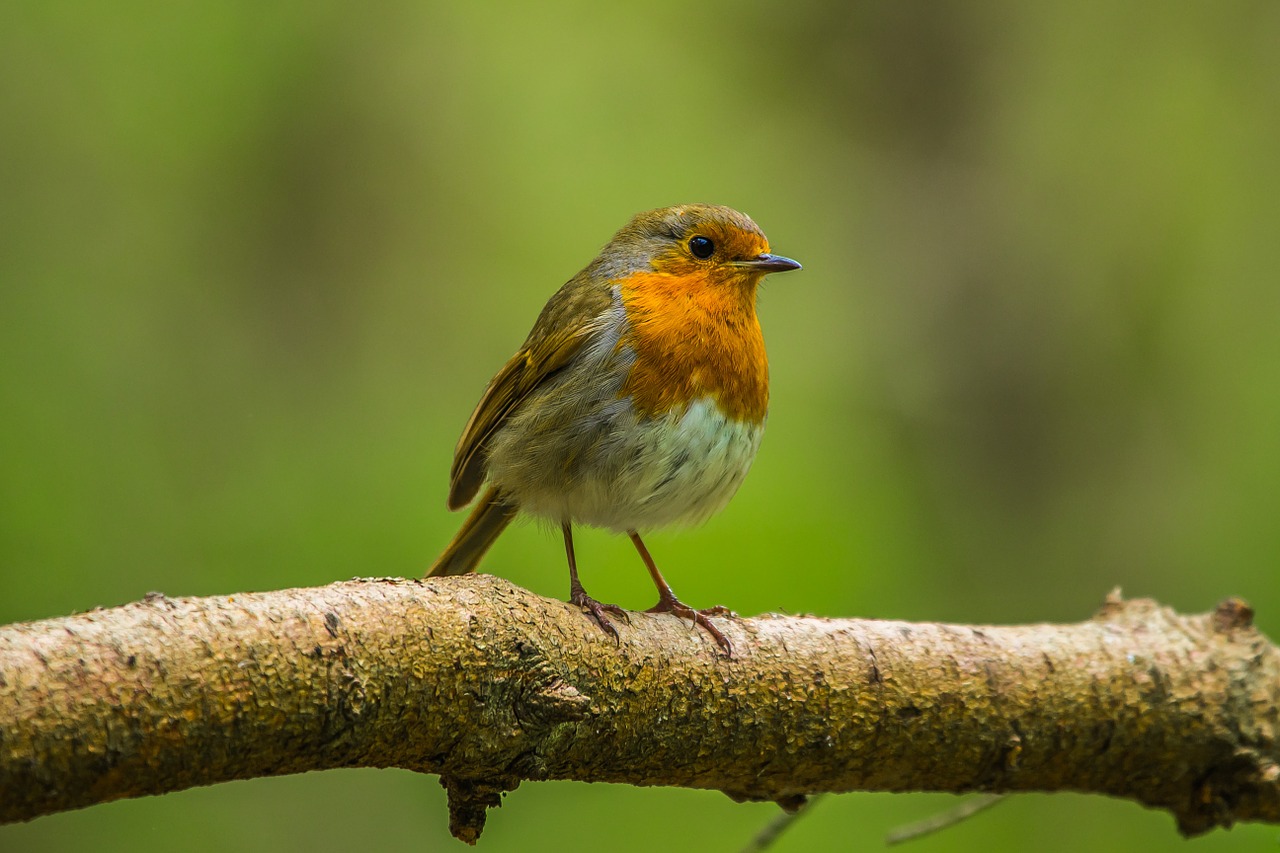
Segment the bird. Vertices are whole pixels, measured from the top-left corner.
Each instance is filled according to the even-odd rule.
[[[769,391],[767,356],[756,309],[758,287],[768,274],[802,269],[799,262],[773,253],[763,232],[748,215],[723,205],[683,204],[639,213],[617,232],[592,261],[550,297],[522,346],[492,378],[468,421],[454,451],[447,502],[450,511],[476,503],[468,518],[428,571],[427,577],[473,572],[497,537],[520,513],[551,522],[562,530],[570,577],[570,601],[620,644],[611,616],[630,619],[620,606],[598,602],[587,594],[579,578],[572,533],[575,524],[601,528],[630,537],[656,588],[660,599],[648,612],[672,612],[705,630],[729,658],[733,645],[708,617],[731,613],[722,606],[699,611],[679,600],[658,569],[640,534],[654,529],[698,525],[723,509],[738,489],[756,456],[767,418]]]

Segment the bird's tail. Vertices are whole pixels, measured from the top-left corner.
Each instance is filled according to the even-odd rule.
[[[518,510],[518,505],[506,500],[495,487],[490,487],[479,501],[456,535],[428,571],[426,576],[458,575],[473,571],[492,544],[514,518]]]

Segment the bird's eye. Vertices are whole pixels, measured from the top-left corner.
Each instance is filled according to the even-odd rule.
[[[689,241],[688,246],[691,253],[695,258],[702,259],[707,259],[715,252],[715,246],[712,240],[703,236],[694,236]]]

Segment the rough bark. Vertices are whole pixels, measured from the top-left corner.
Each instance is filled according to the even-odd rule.
[[[727,660],[705,634],[670,615],[632,614],[617,645],[574,608],[486,575],[424,580],[355,580],[323,587],[221,597],[170,599],[158,594],[122,607],[0,628],[0,822],[227,780],[348,766],[400,767],[440,774],[449,793],[453,832],[474,842],[489,807],[522,780],[567,779],[719,789],[738,799],[771,799],[792,807],[820,791],[1085,791],[1123,797],[1170,812],[1186,835],[1241,821],[1280,822],[1280,657],[1239,600],[1227,600],[1212,613],[1183,617],[1150,601],[1110,599],[1093,619],[1079,624],[986,627],[773,616],[718,619],[737,651]]]

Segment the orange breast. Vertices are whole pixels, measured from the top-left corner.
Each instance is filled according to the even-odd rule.
[[[756,282],[733,279],[714,280],[701,276],[684,276],[653,272],[632,274],[622,285],[622,299],[630,326],[618,344],[633,349],[637,359],[621,393],[630,396],[639,415],[657,416],[702,397],[712,397],[727,416],[741,421],[762,422],[768,405],[768,367],[762,334],[755,310]]]

